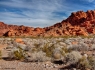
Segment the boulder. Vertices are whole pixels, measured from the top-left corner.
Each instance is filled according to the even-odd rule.
[[[23,40],[21,38],[17,38],[16,37],[15,42],[23,44],[25,44]]]

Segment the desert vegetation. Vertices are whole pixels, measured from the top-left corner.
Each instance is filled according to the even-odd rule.
[[[35,62],[39,63],[43,62],[44,64],[43,68],[44,66],[45,68],[54,67],[61,70],[65,70],[65,69],[69,70],[73,69],[72,70],[76,69],[77,70],[95,70],[95,41],[94,36],[92,37],[84,37],[78,36],[80,37],[70,37],[66,38],[62,37],[55,37],[41,38],[43,37],[35,38],[0,38],[0,44],[2,45],[6,44],[6,47],[1,47],[0,50],[0,59],[3,60],[8,60],[8,59],[12,61],[12,60],[16,60],[21,62],[25,62],[30,63],[28,62],[35,63]],[[46,63],[46,62],[50,62],[51,64],[49,67]]]

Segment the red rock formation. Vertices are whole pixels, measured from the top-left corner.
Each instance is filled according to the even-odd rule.
[[[23,44],[25,44],[25,43],[21,38],[17,38],[16,37],[15,42]]]
[[[80,11],[71,13],[71,14],[67,19],[62,21],[62,22],[54,24],[53,26],[43,28],[39,28],[27,27],[22,25],[22,26],[13,25],[9,25],[5,24],[2,22],[0,22],[0,36],[45,36],[43,37],[50,36],[60,36],[71,35],[75,35],[73,36],[78,35],[76,36],[81,35],[88,36],[90,34],[95,34],[95,10],[89,10],[86,12]]]

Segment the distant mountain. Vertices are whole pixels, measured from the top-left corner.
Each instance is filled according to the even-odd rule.
[[[81,35],[87,36],[91,34],[95,34],[95,10],[89,10],[86,12],[80,11],[71,13],[71,14],[67,19],[62,21],[62,22],[54,24],[54,25],[47,27],[43,28],[39,28],[38,26],[38,28],[28,27],[21,25],[22,26],[12,25],[8,25],[2,22],[0,22],[0,36],[34,36],[32,37],[41,36],[45,37],[52,36],[64,36],[68,35],[72,36],[72,35],[76,36]]]

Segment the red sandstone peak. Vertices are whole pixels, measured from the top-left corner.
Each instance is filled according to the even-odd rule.
[[[22,25],[22,26],[13,25],[9,25],[5,24],[2,22],[0,22],[0,29],[1,33],[0,31],[0,36],[34,36],[32,37],[37,36],[45,36],[43,37],[50,36],[58,36],[73,35],[75,36],[78,35],[76,36],[81,35],[88,36],[90,34],[95,34],[95,10],[89,10],[86,12],[80,11],[71,13],[71,14],[67,19],[62,21],[62,22],[57,23],[49,27],[42,28],[38,28],[28,27]]]
[[[0,22],[0,26],[5,26],[7,25],[3,23],[5,22]]]

